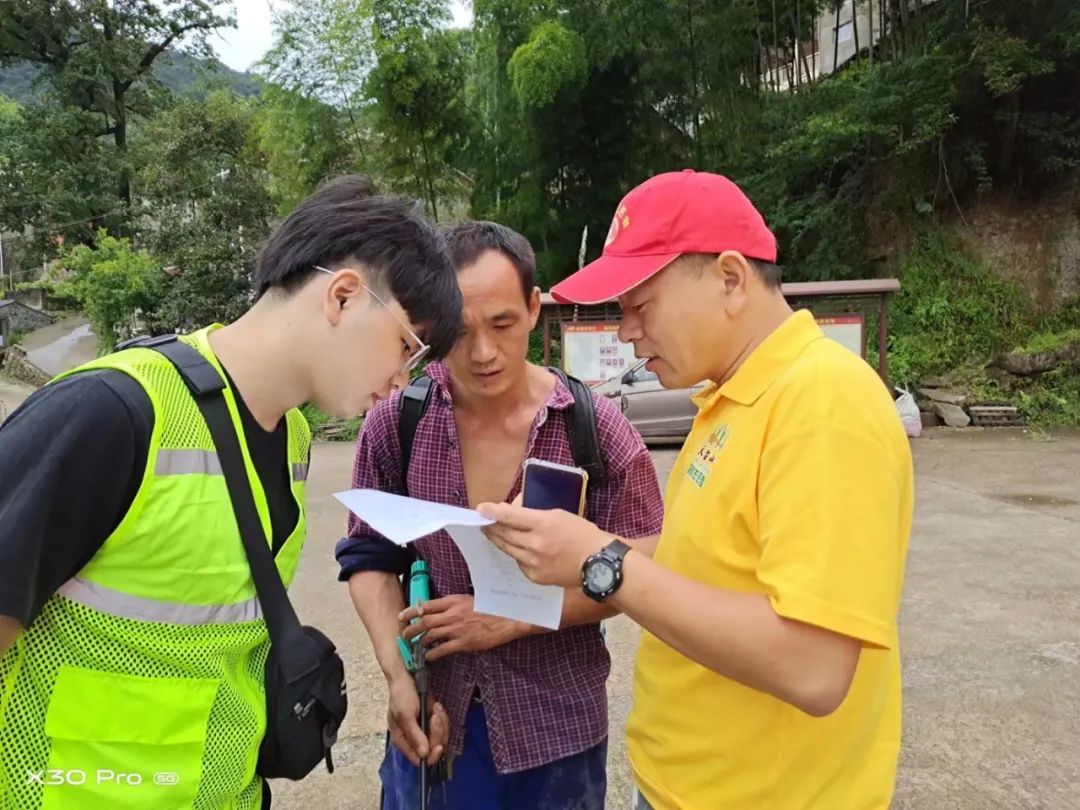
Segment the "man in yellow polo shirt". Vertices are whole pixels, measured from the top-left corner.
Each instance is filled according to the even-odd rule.
[[[643,625],[627,738],[641,810],[802,810],[867,810],[890,806],[902,729],[897,619],[913,508],[913,473],[908,440],[886,388],[865,361],[823,334],[808,311],[793,312],[781,294],[775,238],[745,195],[725,177],[687,171],[656,176],[627,194],[617,211],[602,257],[552,290],[558,300],[588,305],[618,298],[624,314],[620,334],[669,388],[686,388],[703,379],[713,381],[696,400],[700,412],[669,479],[663,533],[651,541],[622,542],[568,512],[540,512],[505,504],[480,507],[497,522],[487,533],[534,581],[579,588]]]

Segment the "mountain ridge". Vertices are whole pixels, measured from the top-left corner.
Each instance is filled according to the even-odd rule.
[[[229,89],[241,96],[250,97],[259,94],[258,81],[253,73],[236,71],[216,59],[208,60],[195,58],[183,52],[170,51],[155,62],[153,71],[155,78],[173,93],[184,95],[193,91],[204,78],[222,78]],[[32,63],[23,61],[0,67],[0,95],[6,96],[21,104],[25,104],[33,100],[38,94],[33,82],[42,68]]]

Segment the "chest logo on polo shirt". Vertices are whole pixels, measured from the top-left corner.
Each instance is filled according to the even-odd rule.
[[[713,467],[718,455],[725,445],[730,433],[729,425],[723,424],[714,430],[707,438],[687,469],[687,475],[699,488],[703,487]]]

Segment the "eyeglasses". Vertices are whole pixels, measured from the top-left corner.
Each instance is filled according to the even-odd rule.
[[[398,372],[407,374],[414,370],[429,352],[431,347],[422,340],[395,314],[381,297],[367,286],[360,284],[400,325],[416,343],[418,347],[408,358]],[[315,269],[332,276],[337,273],[321,266],[315,265]],[[410,348],[406,343],[406,349]]]

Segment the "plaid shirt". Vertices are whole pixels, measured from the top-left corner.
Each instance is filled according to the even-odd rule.
[[[539,767],[597,746],[608,734],[606,683],[611,663],[597,623],[521,638],[483,653],[458,653],[432,664],[433,693],[448,711],[452,725],[449,752],[454,756],[462,752],[465,719],[470,699],[478,686],[483,700],[495,767],[502,774]],[[590,487],[586,516],[604,530],[630,539],[658,534],[662,526],[663,501],[652,460],[638,433],[606,397],[594,397],[599,442],[608,478],[602,487]],[[434,384],[430,404],[416,431],[409,469],[408,494],[415,498],[468,507],[447,368],[435,362],[426,369]],[[402,493],[397,396],[371,410],[359,435],[353,486]],[[565,419],[574,398],[559,380],[532,425],[525,456],[573,465]],[[401,550],[353,516],[349,524],[349,535],[337,545],[342,580],[359,570],[401,571]],[[414,542],[415,551],[431,564],[433,597],[472,593],[468,566],[448,534],[441,532]],[[507,499],[515,498],[521,486],[520,472]]]

